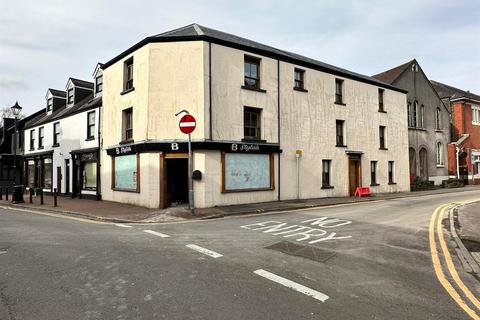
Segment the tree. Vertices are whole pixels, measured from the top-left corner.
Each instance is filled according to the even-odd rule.
[[[1,108],[0,109],[0,125],[3,126],[3,119],[6,118],[14,118],[13,112],[12,111],[10,107],[6,106]],[[22,113],[21,112],[18,116],[18,119],[21,119],[25,117],[26,116]]]

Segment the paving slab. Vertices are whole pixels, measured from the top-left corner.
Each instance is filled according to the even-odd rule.
[[[458,218],[460,230],[459,235],[465,245],[469,251],[474,252],[480,252],[480,202],[477,202],[460,207],[458,211]]]

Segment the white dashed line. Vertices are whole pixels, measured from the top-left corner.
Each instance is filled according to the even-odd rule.
[[[213,251],[207,249],[196,245],[194,244],[187,244],[186,247],[212,257],[214,258],[218,258],[223,256],[223,255]]]
[[[265,278],[297,291],[313,298],[322,301],[320,302],[325,302],[329,297],[329,296],[299,284],[287,279],[274,274],[269,272],[262,269],[254,271],[254,273]]]
[[[161,233],[151,230],[143,230],[143,232],[158,236],[164,238],[166,238],[170,236],[162,233]]]
[[[133,226],[122,224],[115,224],[116,226],[126,228],[130,228]]]

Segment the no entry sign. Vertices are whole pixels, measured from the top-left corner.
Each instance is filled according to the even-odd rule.
[[[179,123],[179,127],[182,133],[186,134],[190,134],[191,133],[195,130],[196,126],[196,121],[194,117],[189,114],[185,115],[181,118]]]

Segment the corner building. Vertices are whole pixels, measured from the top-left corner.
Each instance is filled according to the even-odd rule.
[[[195,207],[206,207],[290,199],[341,196],[352,195],[357,186],[371,186],[374,193],[409,191],[406,92],[378,80],[216,30],[194,24],[144,39],[105,64],[103,68],[104,85],[103,98],[104,115],[101,175],[103,199],[156,208],[163,208],[187,202],[187,136],[180,132],[175,114],[185,108],[198,120],[196,129],[192,134],[194,169],[201,173],[194,182]],[[379,112],[380,103],[384,110]]]

